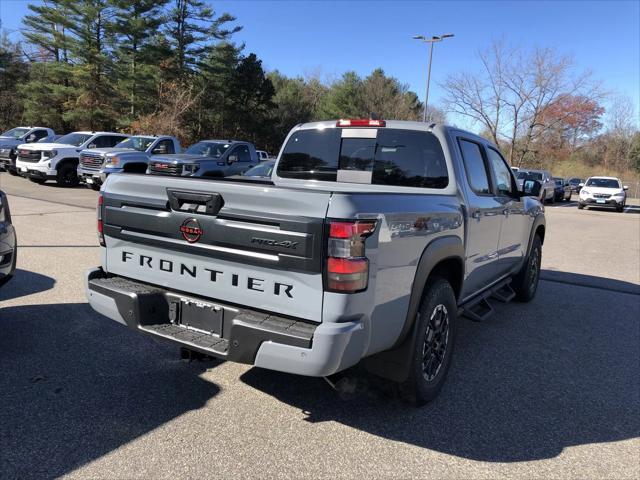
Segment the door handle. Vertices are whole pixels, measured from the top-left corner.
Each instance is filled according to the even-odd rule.
[[[477,219],[479,220],[481,217],[481,212],[478,210],[476,210],[472,212],[472,218]]]
[[[509,209],[507,208],[503,210],[503,214],[506,216],[510,215],[509,214]]]

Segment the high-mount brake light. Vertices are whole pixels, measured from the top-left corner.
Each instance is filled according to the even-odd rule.
[[[362,119],[339,119],[336,124],[337,127],[386,127],[386,120]]]
[[[99,244],[103,247],[106,246],[105,241],[103,229],[103,225],[102,212],[104,199],[102,194],[100,193],[98,197],[97,212],[97,227]]]
[[[325,285],[327,291],[346,293],[354,293],[365,290],[368,284],[369,262],[365,255],[365,239],[375,231],[376,225],[376,220],[366,220],[364,221],[330,221],[328,241]]]

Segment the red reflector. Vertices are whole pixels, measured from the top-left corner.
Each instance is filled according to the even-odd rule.
[[[366,273],[368,269],[368,261],[365,259],[328,258],[327,269],[329,273],[340,274],[349,274]]]
[[[336,126],[341,127],[386,127],[386,120],[357,119],[341,119],[337,121]]]
[[[101,246],[105,246],[105,242],[103,232],[103,222],[102,217],[103,197],[101,193],[98,197],[97,214],[97,226],[98,236],[99,242]]]
[[[330,237],[335,238],[347,239],[356,236],[367,236],[373,232],[375,228],[375,221],[338,222],[332,222],[330,224]]]

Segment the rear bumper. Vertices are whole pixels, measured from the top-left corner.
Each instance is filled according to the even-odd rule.
[[[138,331],[223,359],[279,371],[310,376],[326,376],[356,364],[361,359],[364,348],[365,338],[364,321],[319,324],[198,298],[120,277],[106,275],[102,269],[98,268],[86,272],[86,294],[92,308],[103,315]],[[179,317],[185,303],[198,303],[204,310],[215,311],[219,324],[219,333],[209,333],[184,327],[185,319]]]

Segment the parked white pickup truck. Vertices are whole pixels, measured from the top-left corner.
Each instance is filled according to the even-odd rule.
[[[17,155],[16,150],[19,145],[26,143],[33,143],[42,141],[47,142],[52,142],[56,138],[55,133],[52,129],[44,127],[17,127],[0,134],[0,170],[4,169],[12,175],[17,175],[16,168],[16,159]]]
[[[109,148],[114,146],[129,137],[129,135],[110,132],[95,132],[79,131],[62,136],[54,143],[21,144],[17,148],[17,154],[16,169],[20,175],[28,178],[33,182],[42,184],[48,180],[55,180],[60,186],[69,187],[78,185],[77,169],[79,162],[80,152],[85,149],[100,148]]]

